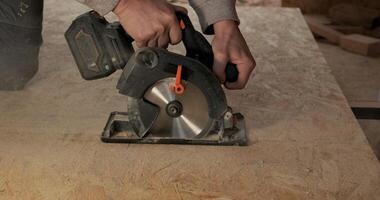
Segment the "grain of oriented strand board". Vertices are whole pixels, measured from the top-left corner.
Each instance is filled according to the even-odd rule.
[[[319,13],[328,14],[329,9],[333,6],[339,4],[345,3],[354,4],[352,5],[358,6],[376,9],[380,10],[380,2],[377,0],[359,0],[361,1],[355,0],[282,0],[282,5],[286,7],[297,7],[301,8],[304,13]]]
[[[0,92],[0,199],[199,199],[374,199],[380,195],[380,167],[333,76],[298,10],[290,9],[239,8],[242,30],[258,63],[256,74],[244,91],[227,91],[231,107],[245,114],[250,145],[245,147],[186,146],[174,145],[130,145],[104,144],[100,142],[99,136],[110,111],[126,109],[125,97],[119,95],[115,88],[119,73],[103,80],[91,81],[82,81],[62,35],[73,18],[86,10],[73,1],[61,1],[45,0],[44,45],[41,52],[40,72],[25,91],[17,92]],[[184,52],[179,47],[175,51]]]

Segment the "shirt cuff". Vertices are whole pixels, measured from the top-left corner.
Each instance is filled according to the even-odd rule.
[[[97,12],[101,15],[103,16],[107,14],[113,10],[116,6],[118,4],[119,0],[76,0],[79,2],[86,5]]]
[[[220,21],[225,20],[233,20],[239,24],[240,22],[237,14],[235,5],[236,1],[234,0],[190,0],[189,2],[197,14],[202,28],[203,33],[208,34],[214,34],[213,24]]]

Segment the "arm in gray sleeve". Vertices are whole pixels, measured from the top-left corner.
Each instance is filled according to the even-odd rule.
[[[190,5],[191,5],[197,14],[199,18],[202,29],[205,34],[213,34],[214,30],[212,25],[217,22],[219,21],[226,20],[231,20],[235,21],[239,24],[239,19],[237,14],[235,5],[236,1],[237,0],[189,0]]]
[[[79,2],[86,5],[92,9],[93,9],[99,13],[101,15],[105,15],[113,10],[119,1],[120,0],[76,0]]]

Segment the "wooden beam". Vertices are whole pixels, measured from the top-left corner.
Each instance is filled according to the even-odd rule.
[[[343,35],[343,34],[325,25],[315,21],[306,19],[306,21],[309,27],[313,34],[320,36],[326,39],[330,42],[334,44],[339,44],[340,40],[340,36],[341,38]]]
[[[353,35],[342,36],[339,43],[342,48],[348,51],[349,51],[363,55],[368,56],[379,56],[380,54],[380,40],[378,39],[362,35],[356,34],[351,34]]]

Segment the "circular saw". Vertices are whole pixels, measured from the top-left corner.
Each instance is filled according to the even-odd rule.
[[[231,108],[227,104],[226,96],[216,76],[212,73],[213,57],[212,47],[201,33],[195,30],[190,20],[186,14],[178,12],[176,14],[182,30],[182,40],[186,50],[186,56],[177,54],[160,48],[142,48],[135,51],[132,45],[133,40],[124,30],[118,22],[109,23],[94,11],[90,11],[76,18],[66,32],[65,36],[83,79],[92,80],[106,77],[119,69],[123,71],[117,85],[120,94],[127,96],[128,112],[112,112],[103,131],[101,138],[103,142],[122,143],[138,143],[193,144],[234,145],[247,145],[247,140],[244,121],[244,117],[238,113],[233,113]],[[231,82],[237,81],[238,73],[236,65],[229,63],[226,67],[226,81]]]

